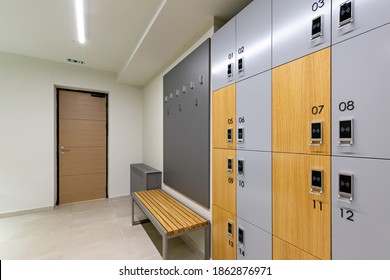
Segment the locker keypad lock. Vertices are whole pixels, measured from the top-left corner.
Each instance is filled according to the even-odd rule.
[[[240,159],[237,162],[237,171],[239,175],[243,175],[244,173],[244,160]]]
[[[344,26],[353,22],[353,13],[352,0],[344,2],[341,5],[340,3],[339,18],[339,25],[338,27],[340,28]]]
[[[233,171],[233,160],[232,158],[228,158],[227,163],[227,171],[228,173],[232,173]]]
[[[323,35],[322,29],[323,17],[324,16],[320,15],[312,20],[311,38],[311,40],[313,40]]]
[[[310,126],[310,136],[311,134],[310,146],[320,146],[322,143],[322,122],[321,122],[315,121],[317,122],[312,122]]]
[[[244,128],[240,127],[242,128],[238,128],[237,135],[237,142],[240,143],[244,143]]]
[[[231,128],[228,128],[227,131],[227,143],[232,143],[233,133]]]
[[[311,177],[310,182],[311,180],[310,194],[318,195],[322,195],[323,189],[323,170],[313,169],[311,171]]]
[[[227,78],[230,79],[233,77],[232,65],[231,63],[227,65]]]
[[[338,146],[351,146],[353,143],[353,119],[348,119],[344,120],[340,120],[339,123],[339,139]]]
[[[228,221],[227,228],[227,234],[228,238],[232,238],[233,236],[233,223],[232,221]]]
[[[238,59],[238,73],[243,73],[244,72],[243,63],[243,58],[239,58],[241,59]]]
[[[240,247],[244,246],[244,230],[242,228],[238,228],[238,244]]]
[[[348,202],[351,202],[353,198],[353,174],[349,173],[339,173],[339,183],[338,194],[337,198],[340,200]]]

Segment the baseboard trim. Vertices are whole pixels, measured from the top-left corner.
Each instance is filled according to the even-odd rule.
[[[24,210],[19,211],[11,212],[0,213],[0,219],[10,217],[25,215],[50,210],[55,208],[56,207],[48,206],[50,207],[45,207],[32,209]]]

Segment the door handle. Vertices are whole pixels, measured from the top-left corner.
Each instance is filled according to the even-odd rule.
[[[70,149],[63,146],[60,147],[61,152],[67,151]]]

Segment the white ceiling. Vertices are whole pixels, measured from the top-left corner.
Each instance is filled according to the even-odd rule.
[[[77,33],[73,0],[0,0],[0,51],[34,57],[66,63],[65,58],[72,58],[85,61],[85,65],[79,66],[115,72],[119,82],[135,86],[142,86],[146,83],[177,57],[207,29],[212,27],[214,18],[226,21],[230,19],[253,0],[84,0],[85,6],[87,43],[81,46],[77,41]]]

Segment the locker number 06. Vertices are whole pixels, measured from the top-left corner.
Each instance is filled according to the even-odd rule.
[[[312,5],[312,11],[314,12],[321,8],[323,8],[325,4],[325,0],[321,0],[314,2]]]

